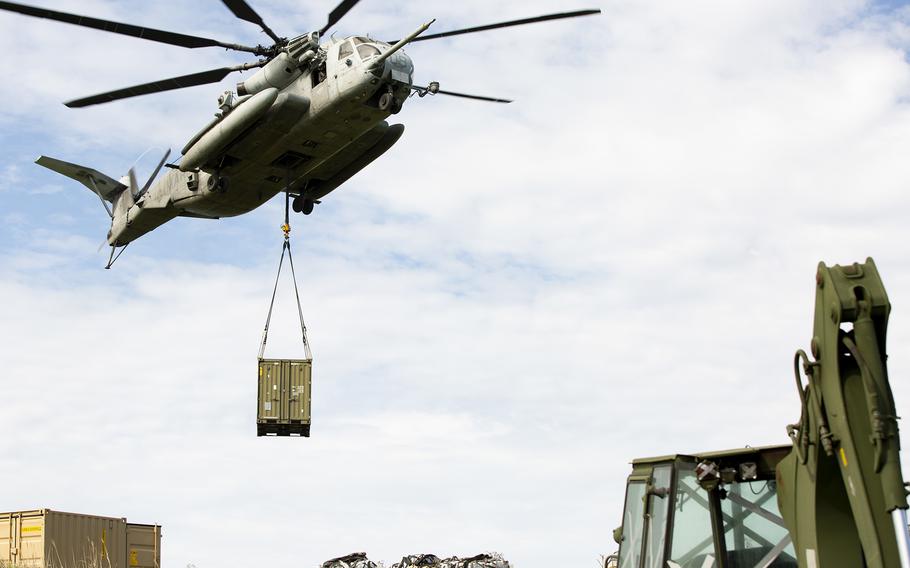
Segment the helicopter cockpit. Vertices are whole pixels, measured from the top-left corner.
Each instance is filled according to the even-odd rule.
[[[379,56],[383,50],[377,45],[383,45],[368,38],[360,36],[353,36],[344,40],[339,47],[338,55],[338,59],[342,61],[353,56],[356,50],[357,54],[362,61],[366,62],[375,57]]]
[[[376,41],[366,37],[358,36],[353,36],[351,40],[357,51],[361,59],[365,62],[375,57],[380,55],[383,50],[391,46],[383,42]],[[381,50],[379,46],[385,48]]]
[[[368,63],[392,47],[389,43],[384,42],[363,36],[352,36],[345,39],[338,48],[338,61],[345,61],[356,56],[364,63]],[[410,85],[413,71],[413,64],[410,58],[400,50],[389,59],[393,79]]]

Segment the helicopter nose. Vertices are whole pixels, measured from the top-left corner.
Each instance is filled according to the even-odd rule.
[[[410,84],[414,69],[413,63],[410,57],[402,51],[399,51],[389,58],[389,65],[391,69],[392,78],[399,81]]]

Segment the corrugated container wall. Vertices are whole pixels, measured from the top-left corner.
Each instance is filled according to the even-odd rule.
[[[157,525],[127,523],[127,548],[128,554],[127,563],[129,567],[148,568],[160,568],[161,538],[161,527]]]
[[[257,436],[270,435],[287,436],[291,435],[310,436],[311,383],[312,359],[295,360],[287,359],[259,359],[258,387]]]
[[[0,564],[20,568],[127,568],[133,566],[156,568],[160,566],[160,527],[153,525],[128,525],[125,519],[77,514],[43,509],[0,514]],[[149,527],[153,527],[155,536],[150,557],[141,546],[148,542]],[[133,555],[137,560],[136,564],[129,563]],[[130,541],[135,541],[132,550],[128,548]]]

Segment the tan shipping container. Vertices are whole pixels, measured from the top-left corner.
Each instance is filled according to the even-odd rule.
[[[300,436],[308,437],[310,433],[311,385],[312,359],[259,359],[257,426],[257,435]]]
[[[135,568],[160,568],[161,541],[161,527],[157,525],[127,523],[127,566]]]
[[[130,566],[154,568],[160,567],[160,526],[128,524],[127,519],[86,515],[41,509],[27,511],[0,513],[0,566],[12,566],[20,568],[126,568]]]

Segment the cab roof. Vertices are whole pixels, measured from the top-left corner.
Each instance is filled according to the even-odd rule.
[[[747,447],[718,451],[714,451],[691,454],[673,454],[661,456],[633,459],[632,466],[641,465],[673,462],[677,460],[692,461],[701,461],[706,459],[717,460],[721,459],[755,457],[759,455],[769,457],[780,454],[786,455],[792,447],[789,443],[782,445],[774,445],[755,447],[745,446]]]

